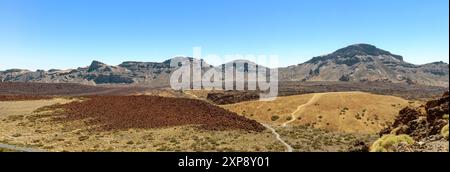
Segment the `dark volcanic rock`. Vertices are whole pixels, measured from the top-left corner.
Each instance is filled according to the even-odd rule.
[[[412,136],[415,140],[419,140],[424,139],[431,136],[439,135],[441,130],[444,126],[448,124],[448,120],[443,119],[443,116],[449,113],[448,111],[449,97],[447,91],[441,98],[434,100],[428,101],[425,106],[419,108],[415,108],[407,107],[401,110],[393,125],[390,126],[384,129],[380,132],[380,135],[389,134],[406,134]],[[425,113],[422,113],[422,108],[424,109]]]
[[[216,92],[208,93],[207,98],[207,100],[214,102],[216,104],[223,105],[227,104],[231,104],[240,102],[245,101],[256,100],[260,98],[259,93],[255,91],[248,91],[244,92],[240,91],[225,91],[223,92]]]
[[[396,126],[398,126],[402,124],[406,124],[411,121],[415,120],[419,118],[420,114],[417,110],[410,107],[407,107],[403,109],[399,112],[399,116],[396,119],[393,125]]]
[[[115,84],[122,83],[129,84],[134,82],[132,78],[130,78],[119,75],[109,74],[111,75],[100,75],[94,78],[95,83],[100,84]]]
[[[107,65],[103,63],[98,61],[93,61],[89,67],[88,70],[88,72],[91,72],[96,70],[102,67],[104,67]]]
[[[349,152],[369,152],[369,145],[364,142],[365,141],[359,141],[360,140],[353,142],[353,143],[348,149]]]
[[[431,122],[435,121],[438,119],[442,119],[442,115],[447,114],[448,114],[449,110],[449,92],[446,92],[441,98],[434,100],[428,101],[425,106],[428,115],[427,118],[429,122]]]

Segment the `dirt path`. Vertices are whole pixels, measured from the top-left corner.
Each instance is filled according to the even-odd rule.
[[[282,127],[286,127],[289,123],[291,123],[295,121],[297,117],[295,114],[303,110],[304,108],[305,107],[314,103],[324,94],[320,93],[317,93],[313,95],[313,96],[308,102],[297,107],[297,109],[293,112],[291,113],[292,119],[282,124]],[[273,134],[275,135],[277,140],[283,144],[286,148],[286,152],[293,152],[293,150],[292,146],[287,143],[282,139],[281,138],[280,134],[276,132],[276,131],[274,128],[267,124],[261,123],[262,125],[272,131]],[[258,105],[257,109],[261,108],[263,105],[263,104],[259,106]]]
[[[6,149],[14,151],[23,152],[44,152],[46,151],[35,149],[29,148],[25,148],[12,145],[4,144],[0,143],[0,148]]]
[[[261,124],[272,132],[275,136],[277,140],[283,144],[286,148],[286,152],[293,152],[293,150],[292,146],[287,143],[282,139],[281,138],[280,134],[276,132],[276,130],[274,128],[267,124],[259,122],[261,123],[259,124]],[[260,105],[255,109],[257,110],[264,106],[266,104],[262,104]]]
[[[293,152],[293,148],[283,140],[281,138],[280,134],[278,134],[274,128],[267,124],[261,123],[262,125],[272,131],[272,132],[276,137],[276,139],[282,143],[286,148],[286,152]]]
[[[290,123],[294,122],[297,118],[296,113],[297,113],[304,110],[304,107],[308,106],[316,102],[323,94],[324,93],[318,93],[314,94],[312,98],[306,103],[299,106],[297,108],[294,112],[291,113],[291,117],[292,119],[282,124],[283,127],[285,127]]]

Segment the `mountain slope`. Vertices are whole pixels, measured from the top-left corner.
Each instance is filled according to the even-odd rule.
[[[161,62],[143,62],[127,61],[115,66],[108,65],[98,61],[93,61],[90,66],[69,70],[50,70],[48,71],[38,70],[34,72],[26,70],[15,69],[4,71],[0,71],[0,82],[31,82],[54,83],[75,83],[91,85],[100,84],[150,84],[155,87],[162,86],[168,86],[171,74],[179,67],[171,67],[170,64],[172,60],[182,61],[183,60],[187,60],[197,62],[203,61],[198,59],[183,57],[177,57]],[[211,66],[205,63],[202,64],[208,68]]]
[[[442,62],[438,62],[421,65],[415,65],[403,61],[403,57],[378,48],[372,45],[364,44],[356,44],[338,50],[330,54],[322,56],[315,57],[305,63],[294,66],[279,69],[280,80],[289,81],[377,81],[397,83],[420,84],[424,85],[443,86],[449,87],[449,65]]]

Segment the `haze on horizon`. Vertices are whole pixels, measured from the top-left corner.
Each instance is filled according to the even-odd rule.
[[[238,54],[270,55],[275,54],[280,57],[280,66],[287,66],[302,63],[313,57],[330,53],[340,48],[357,43],[368,43],[395,54],[402,55],[405,61],[416,64],[421,64],[438,61],[449,62],[449,0],[344,0],[340,1],[330,0],[244,0],[226,0],[218,1],[196,0],[187,1],[183,0],[75,0],[69,1],[47,0],[0,0],[0,70],[15,68],[35,70],[40,69],[65,69],[86,66],[93,60],[98,60],[111,65],[116,65],[124,61],[145,61],[160,62],[178,55],[192,56],[193,47],[202,47],[202,54],[215,54],[219,55]]]

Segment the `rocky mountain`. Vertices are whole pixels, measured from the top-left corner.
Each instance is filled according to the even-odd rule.
[[[297,65],[284,68],[279,68],[279,81],[348,81],[357,82],[374,81],[428,85],[449,87],[449,68],[448,64],[442,62],[438,62],[421,65],[416,65],[403,61],[403,57],[367,44],[356,44],[338,50],[330,54],[322,56],[315,57],[304,63]],[[186,60],[197,63],[203,62],[203,71],[214,67],[201,60],[187,57],[177,57],[161,62],[140,62],[128,61],[116,66],[108,65],[98,61],[93,61],[90,66],[67,70],[60,70],[54,69],[47,71],[42,70],[32,71],[17,69],[12,69],[4,71],[0,71],[0,82],[33,82],[56,83],[76,83],[92,85],[99,84],[144,84],[154,86],[168,86],[171,74],[179,67],[171,67],[170,64],[173,59],[179,61]],[[253,71],[255,63],[248,61],[238,60],[229,63],[240,62],[244,62],[248,65],[240,66],[236,66],[230,69],[230,66],[221,65],[213,68],[220,71],[231,70],[235,67],[237,71]]]
[[[174,71],[179,67],[171,67],[170,64],[172,60],[182,61],[183,60],[188,60],[191,62],[201,62],[201,60],[184,57],[177,57],[161,62],[143,62],[127,61],[115,66],[108,65],[98,61],[93,61],[90,66],[67,70],[59,70],[55,69],[47,71],[39,70],[34,72],[26,70],[14,69],[4,71],[0,71],[0,78],[1,82],[31,82],[54,83],[77,83],[90,85],[103,84],[150,84],[155,87],[160,86],[167,86],[169,83],[169,79],[173,71]],[[205,63],[204,64],[207,68],[211,66]]]
[[[438,62],[421,65],[415,65],[404,61],[402,56],[396,55],[368,44],[355,44],[338,50],[330,54],[322,56],[315,57],[304,63],[294,66],[279,69],[280,80],[291,81],[355,81],[359,82],[370,81],[377,81],[397,83],[419,84],[424,85],[442,86],[449,87],[449,68],[448,64],[442,62]]]

